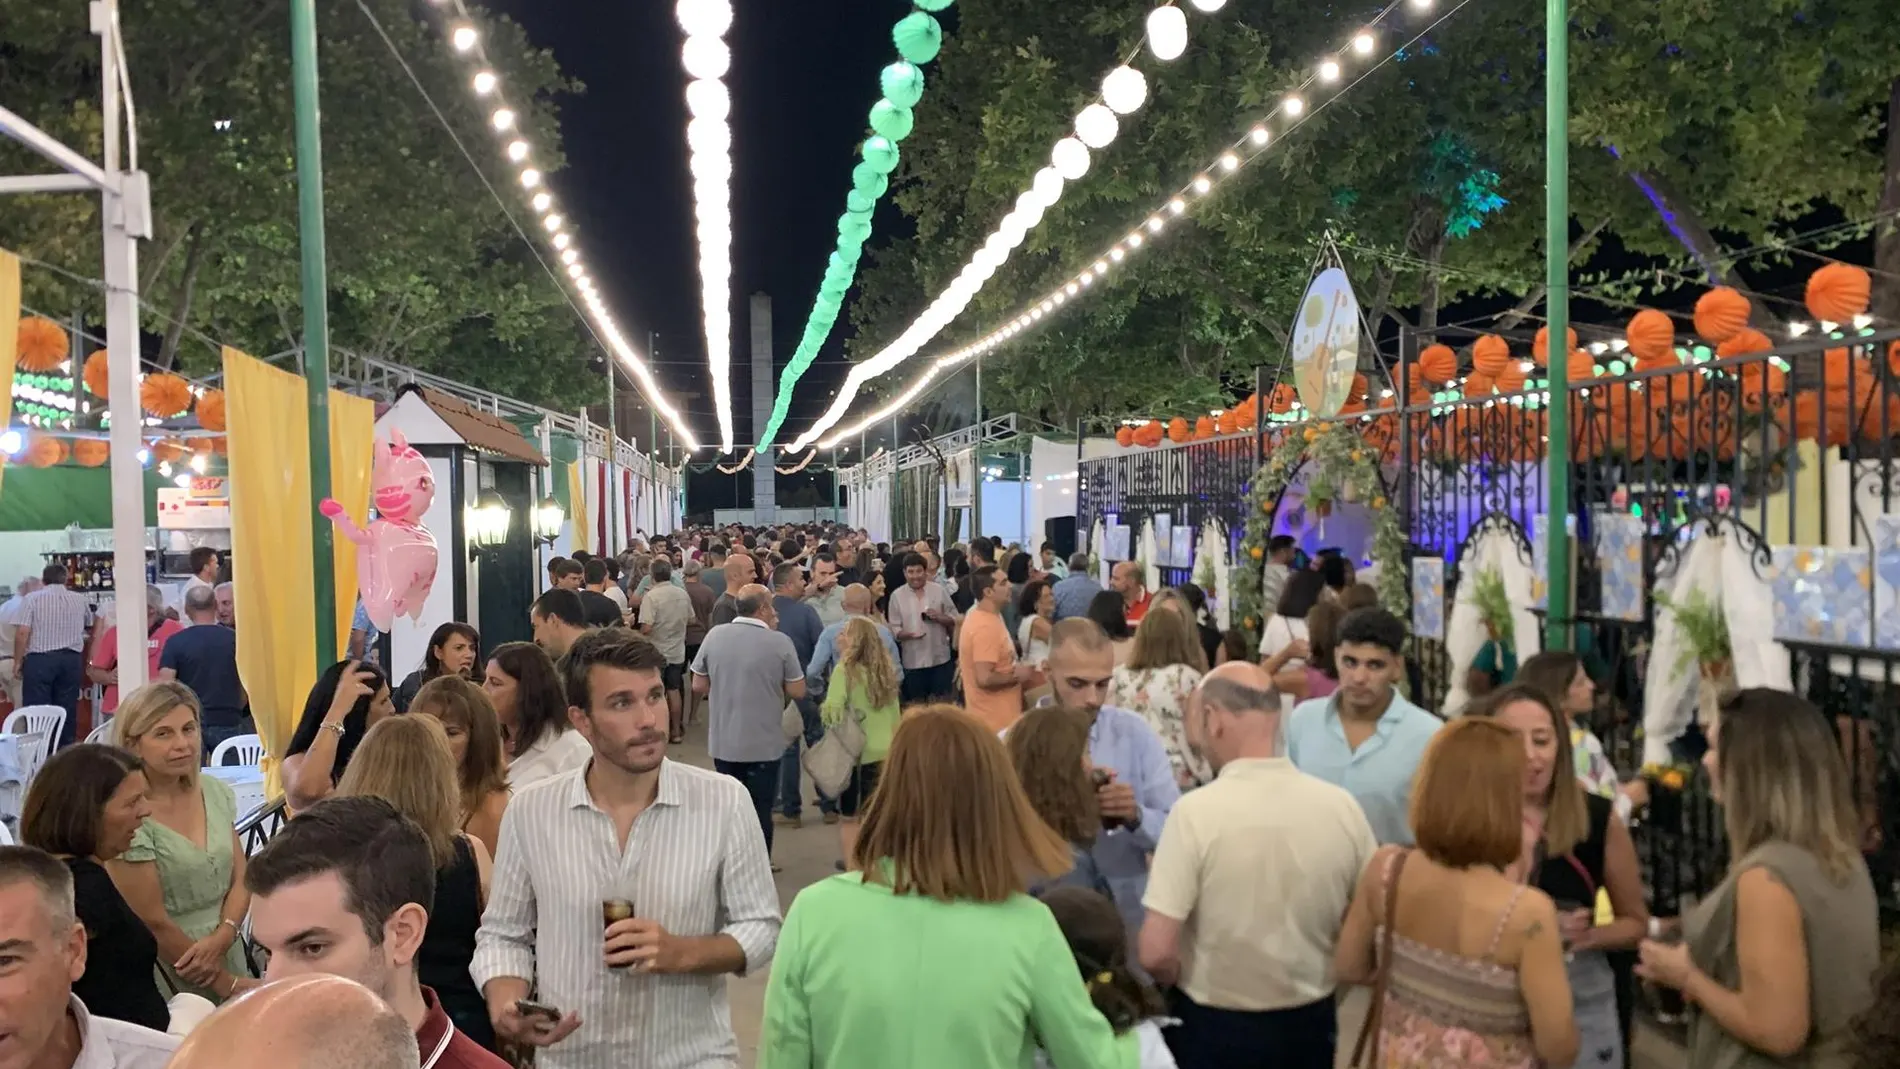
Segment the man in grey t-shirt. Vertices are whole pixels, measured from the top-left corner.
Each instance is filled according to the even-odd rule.
[[[780,759],[786,744],[782,726],[784,705],[805,695],[804,670],[791,639],[775,630],[776,617],[770,593],[760,584],[736,586],[734,619],[710,629],[691,667],[693,692],[708,699],[709,749],[717,771],[739,780],[746,788],[755,806],[768,850],[773,840],[772,810]]]

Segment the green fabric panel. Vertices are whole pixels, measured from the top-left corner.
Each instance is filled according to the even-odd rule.
[[[567,515],[572,516],[569,469],[572,465],[568,461],[560,459],[552,459],[549,467],[552,495]]]
[[[581,449],[579,440],[569,436],[555,434],[550,436],[550,456],[552,460],[571,463],[579,459],[581,454]]]
[[[110,471],[108,467],[92,468],[65,466],[44,469],[11,465],[0,485],[0,531],[61,530],[76,522],[83,529],[106,529],[112,526]],[[156,526],[156,489],[168,481],[149,469],[144,474],[144,526]]]

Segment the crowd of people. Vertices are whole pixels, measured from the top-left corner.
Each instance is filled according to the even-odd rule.
[[[63,746],[30,785],[16,845],[0,850],[0,1067],[303,1065],[688,1069],[739,1064],[726,978],[770,969],[757,1057],[761,1069],[1016,1066],[1218,1069],[1265,1064],[1330,1069],[1348,1044],[1361,1065],[1409,1067],[1627,1066],[1638,981],[1678,990],[1696,1011],[1689,1035],[1692,1069],[1787,1065],[1842,1069],[1892,1065],[1900,972],[1880,980],[1877,908],[1834,726],[1797,695],[1745,690],[1725,703],[1706,764],[1724,809],[1729,877],[1685,918],[1651,918],[1629,820],[1649,799],[1639,782],[1621,782],[1584,722],[1594,684],[1574,654],[1542,653],[1451,719],[1423,705],[1404,626],[1336,554],[1302,567],[1276,542],[1268,572],[1276,609],[1259,644],[1215,628],[1206,593],[1190,585],[1151,590],[1140,564],[1098,565],[981,539],[888,546],[850,529],[809,527],[644,537],[617,558],[555,559],[531,612],[534,640],[487,649],[468,623],[442,624],[404,678],[360,655],[327,668],[311,691],[281,769],[291,820],[248,858],[235,833],[231,788],[200,772],[213,701],[180,672],[117,697],[112,742]],[[774,831],[801,826],[807,804],[838,829],[838,870],[780,908]],[[668,758],[669,748],[703,721],[711,769]],[[27,615],[26,656],[49,617]]]

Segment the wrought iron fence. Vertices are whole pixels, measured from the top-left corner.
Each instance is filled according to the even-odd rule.
[[[1159,514],[1168,514],[1176,527],[1191,525],[1196,531],[1209,519],[1220,519],[1229,533],[1228,555],[1235,554],[1246,522],[1245,503],[1261,458],[1252,434],[1160,446],[1120,455],[1081,461],[1078,468],[1078,531],[1087,533],[1096,519],[1112,516],[1135,531]],[[1162,567],[1163,582],[1174,586],[1192,580],[1190,567]]]

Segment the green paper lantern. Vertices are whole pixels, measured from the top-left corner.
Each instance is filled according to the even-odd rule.
[[[861,257],[862,245],[857,243],[840,243],[835,254],[848,267],[855,268]]]
[[[908,62],[899,61],[884,68],[880,73],[880,84],[884,98],[897,106],[909,108],[916,106],[921,99],[924,89],[924,78],[920,68]]]
[[[843,237],[860,243],[869,237],[871,230],[870,222],[862,216],[855,216],[847,213],[839,219],[838,233]]]
[[[951,6],[954,0],[912,0],[914,6],[924,11],[931,12],[941,11]]]
[[[862,214],[871,212],[875,203],[874,198],[854,189],[847,193],[846,200],[847,212],[855,214]]]
[[[880,174],[887,176],[896,168],[900,155],[897,146],[885,137],[879,135],[866,139],[861,148],[864,163]]]
[[[853,188],[875,199],[883,196],[888,187],[888,178],[882,173],[868,163],[862,162],[853,167],[851,174]]]
[[[921,66],[932,61],[940,52],[942,40],[941,27],[935,18],[922,11],[915,11],[895,24],[892,33],[893,41],[901,57],[912,64]]]
[[[869,125],[877,133],[894,142],[898,142],[909,136],[914,127],[914,118],[910,108],[898,106],[887,99],[880,99],[870,110]]]

